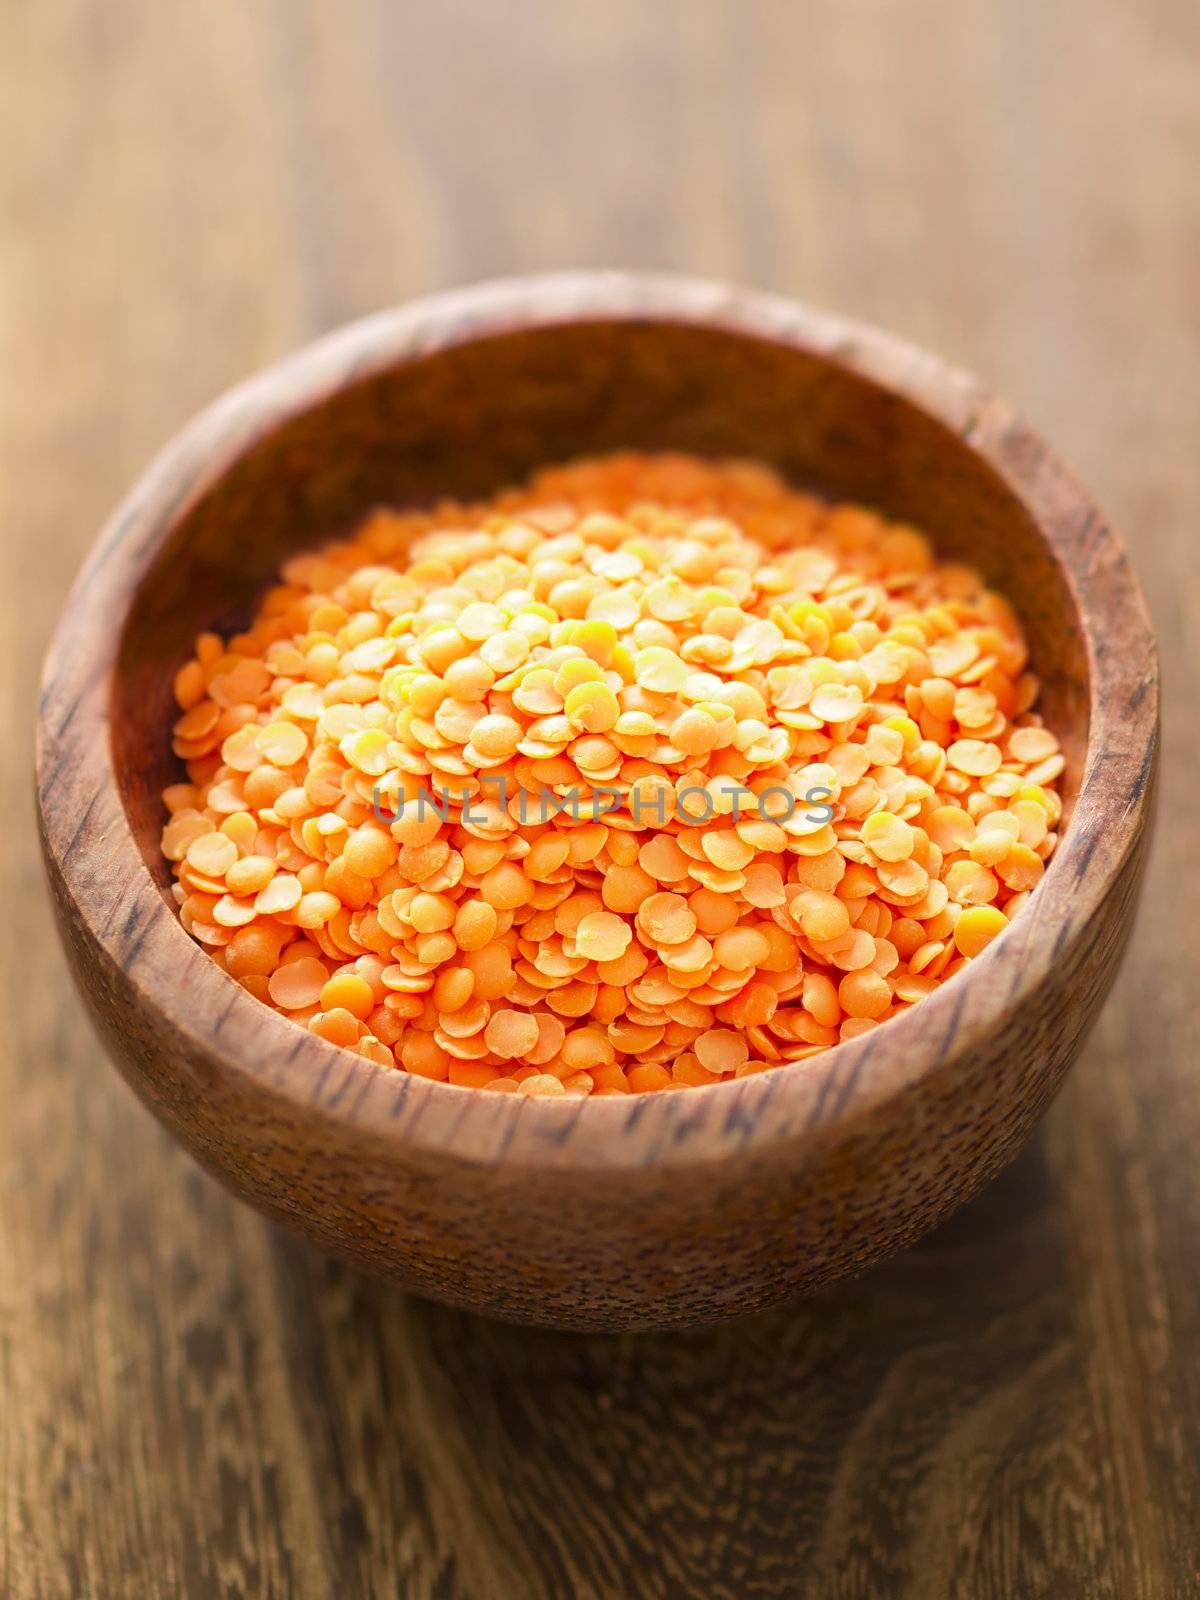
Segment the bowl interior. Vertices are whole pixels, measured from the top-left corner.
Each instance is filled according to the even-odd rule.
[[[114,765],[128,817],[146,864],[164,892],[170,876],[159,852],[162,788],[179,777],[167,734],[175,713],[169,685],[199,631],[242,624],[288,553],[336,537],[373,506],[483,496],[544,464],[621,448],[685,450],[703,455],[752,457],[771,463],[795,483],[834,498],[856,500],[923,528],[944,555],[974,564],[1014,604],[1025,626],[1043,691],[1040,709],[1062,743],[1067,762],[1062,784],[1068,808],[1081,778],[1087,734],[1088,666],[1085,644],[1067,577],[1030,512],[963,438],[916,405],[829,358],[766,339],[684,323],[630,320],[568,323],[491,336],[421,356],[348,385],[264,432],[172,527],[143,577],[121,632],[111,714]]]

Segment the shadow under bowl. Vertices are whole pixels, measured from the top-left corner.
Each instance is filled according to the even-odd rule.
[[[600,272],[525,279],[447,294],[351,325],[225,396],[168,444],[102,532],[75,586],[47,661],[38,725],[37,776],[45,859],[66,951],[106,1047],[139,1095],[203,1165],[261,1210],[326,1247],[429,1297],[518,1320],[579,1328],[671,1327],[746,1311],[862,1268],[922,1234],[973,1194],[1018,1150],[1060,1082],[1112,981],[1134,906],[1151,809],[1157,755],[1158,673],[1150,622],[1125,553],[1091,500],[1036,434],[970,378],[885,334],[773,298],[686,279]],[[179,776],[169,749],[172,677],[201,629],[237,626],[290,553],[340,535],[373,506],[484,496],[546,463],[623,448],[758,458],[831,497],[857,500],[925,529],[943,555],[973,563],[1018,608],[1044,688],[1040,707],[1066,753],[1064,833],[1042,883],[1021,916],[968,970],[887,1026],[803,1063],[688,1093],[557,1101],[480,1094],[377,1067],[300,1029],[247,994],[178,924],[159,847],[162,787]]]

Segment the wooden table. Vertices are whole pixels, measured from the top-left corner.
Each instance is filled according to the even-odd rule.
[[[402,1596],[413,1600],[785,1596],[1183,1600],[1200,1592],[1200,1129],[1197,810],[1200,469],[1200,10],[1192,0],[899,0],[391,6],[384,0],[209,0],[189,7],[123,0],[40,0],[8,9],[0,121],[0,491],[3,910],[0,1113],[0,1593],[15,1600]],[[1124,527],[1160,628],[1169,690],[1168,763],[1149,892],[1122,978],[1067,1089],[1024,1157],[971,1209],[912,1253],[805,1306],[679,1337],[570,1338],[497,1326],[412,1300],[318,1258],[234,1203],[169,1143],[101,1058],[65,978],[44,902],[31,826],[29,720],[40,655],[66,587],[100,520],[156,445],[218,389],[336,322],[433,287],[508,271],[596,263],[666,266],[757,282],[884,323],[972,366],[1046,427]]]

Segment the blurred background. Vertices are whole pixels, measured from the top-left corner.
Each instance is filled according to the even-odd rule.
[[[447,0],[419,7],[376,0],[6,0],[0,85],[0,1082],[0,1592],[7,1596],[668,1597],[1194,1596],[1200,1577],[1200,1214],[1195,821],[1200,453],[1200,12],[1194,0],[774,0]],[[877,322],[971,368],[1025,411],[1076,466],[1127,537],[1165,647],[1170,751],[1152,879],[1124,975],[1069,1086],[1029,1152],[974,1208],[910,1255],[805,1307],[672,1339],[569,1339],[502,1328],[414,1302],[317,1258],[234,1204],[169,1143],[103,1061],[77,1007],[51,932],[31,828],[29,733],[40,658],[70,580],[97,528],[155,449],[219,390],[342,321],[422,293],[495,275],[598,264],[671,269],[747,282]]]

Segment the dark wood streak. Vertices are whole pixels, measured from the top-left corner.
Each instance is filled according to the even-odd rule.
[[[69,859],[77,845],[84,836],[89,825],[93,811],[100,798],[100,791],[96,791],[91,797],[80,816],[76,826],[64,845],[64,860]],[[43,786],[43,794],[45,798],[46,786]]]
[[[214,1022],[214,1032],[219,1035],[233,1008],[235,997],[231,996],[229,1001],[223,1011],[219,1013]]]
[[[323,1092],[331,1074],[335,1072],[339,1066],[344,1065],[337,1056],[326,1056],[323,1060],[315,1086],[315,1093],[326,1099]],[[328,1098],[328,1103],[335,1105],[341,1094],[335,1090],[333,1096]]]
[[[1136,710],[1141,704],[1147,693],[1151,691],[1154,686],[1154,679],[1146,678],[1136,685],[1129,698],[1128,705],[1131,710]]]
[[[571,1108],[572,1114],[565,1115],[552,1123],[543,1123],[537,1130],[540,1138],[544,1143],[561,1146],[566,1144],[581,1131],[580,1120],[583,1114],[583,1104]]]
[[[110,553],[120,547],[126,537],[129,527],[139,519],[141,508],[135,499],[131,499],[115,515],[97,539],[92,558],[97,569],[102,568]]]
[[[686,1112],[682,1111],[674,1115],[669,1124],[671,1142],[676,1147],[686,1145],[693,1135],[704,1130],[708,1122],[708,1113],[705,1107],[697,1104],[693,1107],[688,1107]]]
[[[393,1118],[399,1117],[408,1109],[407,1102],[410,1086],[409,1081],[406,1076],[391,1092],[388,1114]]]
[[[934,1059],[940,1062],[944,1060],[957,1033],[969,992],[967,983],[957,984],[957,993],[954,993],[954,1003]],[[1010,985],[1009,995],[1015,994],[1015,987]],[[871,1043],[875,1038],[871,1036]]]
[[[128,941],[139,926],[146,927],[162,910],[161,902],[152,902],[148,904],[138,901],[133,904],[121,928],[122,939]],[[229,1003],[231,1007],[236,996],[230,995]]]
[[[1156,729],[1150,746],[1146,750],[1129,796],[1128,807],[1141,800],[1154,781],[1155,767],[1158,758],[1159,736]]]
[[[88,687],[85,683],[71,699],[63,711],[58,729],[58,733],[60,737],[66,733],[79,707],[88,691]]]
[[[504,1161],[512,1147],[517,1134],[518,1126],[516,1118],[510,1120],[502,1133],[501,1141],[496,1153],[496,1161],[498,1165]]]
[[[353,1119],[354,1110],[361,1102],[371,1086],[372,1073],[363,1073],[350,1070],[349,1063],[341,1063],[344,1074],[338,1086],[329,1098],[328,1104],[335,1108],[343,1104],[349,1089],[353,1086],[359,1090],[351,1106],[350,1115]]]
[[[1101,842],[1103,823],[1097,823],[1088,830],[1086,840],[1077,856],[1076,865],[1076,876],[1081,882],[1085,875],[1096,851]]]
[[[806,1130],[810,1130],[820,1125],[824,1118],[825,1106],[836,1081],[836,1074],[830,1073],[823,1076],[805,1124]]]
[[[634,1131],[644,1115],[648,1102],[644,1097],[636,1097],[630,1106],[626,1118],[625,1126],[627,1131]]]
[[[742,1132],[748,1134],[753,1131],[758,1117],[769,1115],[770,1100],[773,1098],[776,1080],[773,1074],[768,1080],[760,1102],[755,1108],[756,1116],[752,1117],[740,1103],[732,1105],[727,1109],[723,1125],[723,1132],[730,1134]]]
[[[866,1046],[852,1063],[841,1084],[838,1088],[837,1094],[827,1119],[832,1123],[836,1122],[850,1102],[859,1079],[874,1053],[877,1043],[875,1036],[869,1036]]]
[[[125,946],[124,957],[126,964],[132,966],[158,920],[165,914],[165,908],[161,902],[155,907],[151,907],[148,911],[142,908],[135,920],[131,915],[130,923],[124,931]],[[236,997],[231,996],[229,1002],[230,1010]]]
[[[147,939],[151,925],[148,921],[135,938],[129,944],[125,954],[125,963],[131,968],[136,962]]]
[[[364,1075],[359,1082],[359,1091],[358,1095],[349,1108],[349,1116],[353,1119],[357,1118],[359,1111],[370,1095],[379,1076],[379,1072],[386,1069],[380,1069],[375,1073]]]

